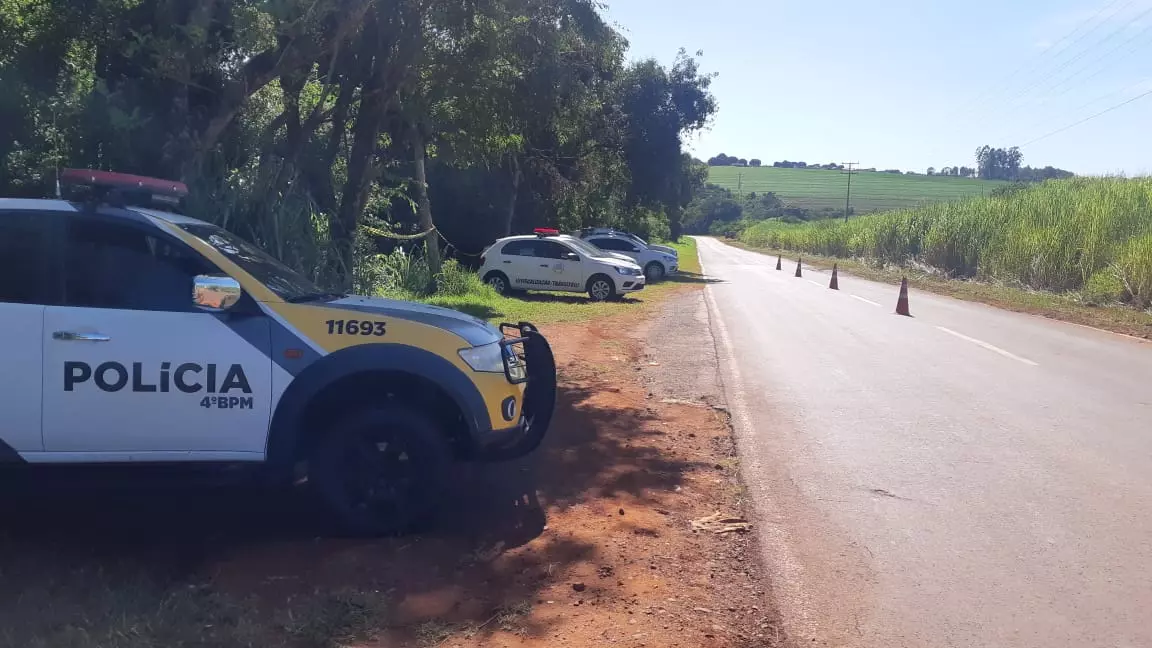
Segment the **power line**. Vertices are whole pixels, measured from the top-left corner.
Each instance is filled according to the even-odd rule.
[[[1061,128],[1050,132],[1027,142],[1020,146],[1021,148],[1032,144],[1065,131],[1117,109],[1152,94],[1152,89],[1130,99]]]
[[[1105,35],[1106,36],[1091,47],[1087,48],[1055,69],[1024,88],[1005,103],[1008,108],[1012,104],[1049,79],[1066,69],[1073,63],[1081,59],[1092,51],[1094,47],[1098,47],[1104,44],[1145,16],[1152,14],[1152,6],[1126,23]]]
[[[974,97],[970,108],[960,116],[965,117],[982,107],[980,101],[1010,81],[1027,68],[1035,66],[1026,61],[1018,67],[1011,73],[1000,81]],[[1112,0],[1089,18],[1079,24],[1072,30],[1056,41],[1050,44],[1030,61],[1039,61],[1050,51],[1058,45],[1071,37],[1081,29],[1091,23],[1120,0]],[[1102,21],[1091,30],[1082,35],[1074,41],[1069,43],[1053,54],[1053,58],[1056,58],[1070,47],[1082,40],[1106,22]],[[1124,5],[1109,17],[1110,18],[1116,15],[1135,0],[1129,0]]]
[[[1146,27],[1135,34],[1127,40],[1121,43],[1114,48],[1110,50],[1102,56],[1095,59],[1089,64],[1057,84],[1049,88],[1048,91],[1052,92],[1064,85],[1066,87],[1060,92],[1048,98],[1053,99],[1066,95],[1074,86],[1065,84],[1089,70],[1092,65],[1106,59],[1121,48],[1131,43],[1152,30],[1152,21]],[[1106,65],[1101,67],[1080,82],[1082,85],[1095,78],[1105,71],[1109,70],[1109,66]],[[1124,53],[1128,53],[1133,50],[1131,48]]]

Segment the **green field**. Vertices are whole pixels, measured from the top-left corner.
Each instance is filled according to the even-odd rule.
[[[742,193],[771,191],[791,206],[814,209],[826,208],[843,209],[848,175],[834,171],[764,167],[734,167],[720,166],[709,168],[709,182],[735,191],[739,188]],[[939,176],[912,176],[860,171],[852,176],[851,203],[856,214],[906,208],[982,195],[1003,182]]]

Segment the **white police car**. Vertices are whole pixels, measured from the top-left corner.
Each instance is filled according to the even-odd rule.
[[[678,253],[672,248],[666,246],[650,245],[636,235],[623,231],[605,228],[582,229],[578,234],[580,238],[602,249],[629,257],[642,267],[647,280],[651,282],[659,281],[669,274],[675,273],[678,269]]]
[[[188,189],[180,183],[99,171],[64,170],[63,184],[90,190],[76,200],[0,199],[0,464],[133,464],[222,463],[258,467],[273,483],[306,483],[347,532],[377,534],[407,529],[424,518],[441,496],[455,460],[499,460],[522,456],[538,446],[548,427],[555,401],[555,364],[546,340],[529,323],[496,327],[460,312],[408,302],[329,293],[240,238],[217,226],[168,211],[139,205],[176,205]]]
[[[562,235],[551,229],[537,229],[535,235],[522,235],[501,238],[483,252],[480,274],[483,280],[501,294],[522,290],[585,292],[596,302],[644,289],[646,281],[643,271],[640,266],[622,256],[607,252],[572,236]]]

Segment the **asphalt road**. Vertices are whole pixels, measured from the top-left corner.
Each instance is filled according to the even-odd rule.
[[[727,398],[733,414],[745,477],[755,504],[757,527],[790,643],[804,646],[1111,647],[1152,646],[1152,343],[912,290],[910,318],[893,314],[899,288],[841,275],[839,292],[827,289],[829,274],[805,267],[803,278],[794,278],[795,259],[776,272],[775,258],[740,250],[711,239],[698,239],[704,272],[714,280],[707,294]]]

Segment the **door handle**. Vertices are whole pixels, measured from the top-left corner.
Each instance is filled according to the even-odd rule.
[[[545,268],[547,268],[552,267],[548,264],[540,264],[540,267]]]
[[[506,264],[510,264],[513,263],[509,260],[503,260],[502,262]]]
[[[111,340],[110,336],[98,333],[74,332],[68,331],[55,331],[52,335],[53,339],[67,341],[81,341],[104,342]]]

